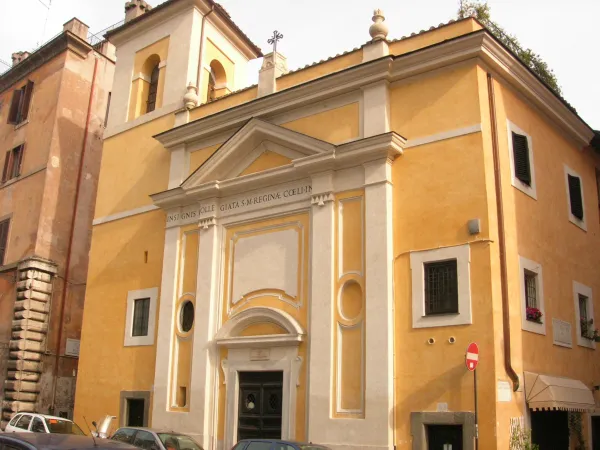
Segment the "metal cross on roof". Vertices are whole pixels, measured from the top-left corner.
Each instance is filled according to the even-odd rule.
[[[277,42],[283,38],[283,34],[282,34],[276,30],[273,33],[273,37],[269,39],[268,40],[268,44],[274,45],[273,46],[273,53],[275,54],[277,51]]]

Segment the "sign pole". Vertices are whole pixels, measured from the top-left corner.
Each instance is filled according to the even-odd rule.
[[[477,373],[476,368],[474,371],[473,369],[474,379],[474,386],[475,416],[475,450],[478,450],[479,446],[478,445],[479,440],[478,425],[478,411],[477,390]]]

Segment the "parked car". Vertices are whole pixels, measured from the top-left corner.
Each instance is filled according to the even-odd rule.
[[[255,439],[247,439],[239,441],[231,450],[330,450],[328,447],[311,443],[300,443],[292,441],[283,440]]]
[[[93,438],[85,436],[67,434],[33,433],[0,433],[0,448],[15,450],[136,450],[135,447],[119,442],[103,439]]]
[[[172,431],[163,430],[140,427],[122,427],[115,432],[111,439],[129,444],[141,449],[148,450],[203,450],[201,446],[195,442],[192,438],[186,435]]]
[[[44,433],[61,434],[84,435],[86,434],[71,420],[59,417],[32,413],[17,413],[9,422],[5,429],[5,433]]]

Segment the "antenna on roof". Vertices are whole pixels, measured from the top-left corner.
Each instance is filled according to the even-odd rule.
[[[85,416],[83,416],[84,422],[85,422],[88,429],[92,438],[94,443],[94,447],[97,447],[97,443],[94,436],[94,433],[92,432],[88,422]]]

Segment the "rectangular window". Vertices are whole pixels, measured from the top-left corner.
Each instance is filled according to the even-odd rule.
[[[529,156],[528,140],[526,136],[512,132],[513,150],[515,177],[528,186],[531,186],[532,179],[531,178],[531,172]]]
[[[595,172],[596,176],[596,181],[597,193],[598,207],[600,210],[600,170],[598,169],[597,168]]]
[[[429,315],[458,313],[458,293],[457,270],[457,260],[429,262],[424,264],[425,288],[425,314]]]
[[[6,152],[3,171],[2,176],[2,183],[3,183],[11,179],[16,178],[20,175],[21,167],[23,157],[24,145],[19,146]]]
[[[568,183],[570,206],[571,214],[579,220],[583,220],[584,216],[583,203],[581,185],[581,181],[579,177],[574,175],[568,174]]]
[[[588,316],[588,309],[587,307],[588,299],[585,295],[579,294],[578,295],[579,313],[581,326],[580,333],[582,337],[587,337],[590,330],[588,330],[589,321]]]
[[[538,309],[537,290],[537,274],[526,270],[524,273],[525,282],[526,298],[526,308],[534,308]]]
[[[112,92],[109,92],[108,95],[106,110],[104,123],[104,127],[106,128],[108,120],[109,114],[110,105],[111,101]]]
[[[150,305],[150,298],[144,298],[142,299],[136,299],[134,302],[134,308],[133,321],[132,336],[136,337],[139,336],[147,336],[148,334],[149,315]]]
[[[27,120],[34,84],[30,79],[23,87],[14,91],[11,102],[8,119],[8,123],[17,125]]]
[[[0,223],[0,265],[4,265],[7,245],[10,220],[5,220]]]

